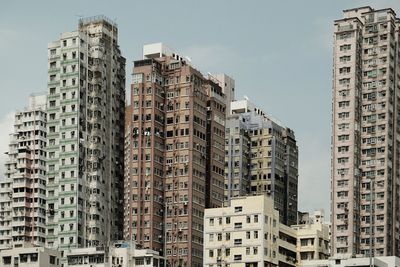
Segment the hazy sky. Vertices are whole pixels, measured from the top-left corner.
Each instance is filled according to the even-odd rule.
[[[0,133],[0,170],[3,174],[5,157],[2,152],[7,150],[8,137],[13,121],[13,112],[26,106],[29,94],[46,90],[47,78],[47,43],[57,39],[62,31],[76,31],[79,17],[103,14],[116,21],[119,27],[119,43],[123,54],[127,61],[127,89],[131,81],[132,61],[140,58],[143,44],[155,42],[164,42],[182,55],[190,57],[194,65],[204,73],[226,73],[236,80],[236,98],[241,99],[245,94],[253,102],[294,130],[300,151],[299,174],[299,209],[310,211],[323,207],[329,215],[331,107],[332,67],[332,42],[333,20],[341,18],[343,9],[368,5],[374,8],[391,7],[400,14],[400,0],[363,1],[352,0],[322,0],[238,1],[234,0],[186,1],[99,1],[32,1],[2,0],[0,6]]]

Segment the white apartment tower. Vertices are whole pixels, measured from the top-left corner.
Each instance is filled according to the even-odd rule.
[[[400,87],[398,83],[400,75],[398,66],[399,59],[398,50],[399,28],[400,22],[392,9],[373,10],[370,6],[344,10],[344,18],[335,21],[334,40],[334,58],[332,116],[331,207],[332,233],[332,254],[369,255],[380,256],[399,255],[399,144],[400,138],[399,115]]]
[[[6,165],[5,180],[0,183],[0,249],[15,247],[22,247],[25,242],[41,246],[45,245],[46,194],[46,164],[46,154],[45,150],[46,144],[46,94],[39,94],[37,95],[32,95],[29,100],[29,106],[22,110],[16,112],[15,117],[14,130],[10,137],[10,141]]]
[[[111,240],[119,240],[122,236],[123,173],[124,129],[124,112],[125,60],[121,55],[118,44],[118,30],[116,24],[103,16],[80,19],[78,31],[62,33],[59,39],[49,44],[48,49],[49,75],[48,92],[47,198],[47,222],[46,243],[48,247],[64,251],[79,247],[96,246],[107,246]]]

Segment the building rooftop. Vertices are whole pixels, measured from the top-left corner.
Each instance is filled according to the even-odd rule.
[[[82,18],[79,19],[79,26],[82,26],[87,24],[103,22],[107,23],[114,27],[118,27],[117,23],[104,15],[95,15],[97,16],[93,16]]]

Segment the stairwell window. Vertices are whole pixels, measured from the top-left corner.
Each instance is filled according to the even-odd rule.
[[[235,210],[234,208],[235,212],[242,212],[242,206],[237,206],[239,207],[235,207]]]
[[[235,230],[236,229],[241,229],[242,227],[242,223],[240,222],[236,223],[234,225]]]
[[[235,239],[234,241],[234,245],[241,245],[242,243],[242,239]]]
[[[242,255],[234,255],[234,261],[241,261],[242,259]]]

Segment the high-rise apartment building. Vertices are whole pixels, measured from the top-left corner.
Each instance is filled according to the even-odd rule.
[[[121,55],[118,44],[118,32],[117,25],[105,17],[99,16],[79,20],[78,31],[62,33],[59,39],[48,46],[49,78],[48,86],[47,149],[47,222],[46,243],[48,247],[63,251],[78,247],[107,246],[111,240],[118,240],[122,238],[123,172],[124,150],[125,60]]]
[[[226,163],[225,168],[225,205],[229,205],[230,198],[237,196],[242,196],[250,194],[265,194],[271,196],[274,200],[275,204],[275,208],[279,210],[280,222],[289,225],[296,224],[297,214],[297,206],[298,166],[298,150],[294,134],[292,130],[284,126],[278,121],[270,116],[250,102],[248,99],[231,102],[231,115],[227,116],[225,147],[225,159]]]
[[[125,163],[129,170],[129,175],[125,188],[125,226],[124,233],[125,239],[134,240],[143,247],[159,251],[166,256],[169,266],[202,266],[203,236],[203,223],[204,209],[209,206],[216,207],[222,206],[224,178],[224,149],[225,98],[220,86],[206,78],[187,61],[162,44],[158,43],[144,46],[143,59],[134,62],[131,92],[131,120],[128,124],[131,132],[127,137],[132,139],[127,143],[130,149],[125,158],[130,161]]]
[[[6,165],[5,180],[0,183],[0,248],[22,247],[25,242],[44,247],[46,234],[45,232],[46,212],[46,147],[46,94],[30,95],[29,104],[24,110],[17,111],[15,115],[14,130],[10,137],[10,141]]]
[[[373,10],[370,6],[344,10],[344,18],[335,21],[334,40],[334,61],[332,104],[333,108],[332,121],[331,199],[332,241],[332,254],[370,255],[370,250],[375,256],[390,255],[399,255],[399,143],[400,139],[399,134],[399,98],[400,94],[398,82],[400,73],[397,67],[399,61],[398,50],[398,41],[399,20],[392,9]]]

